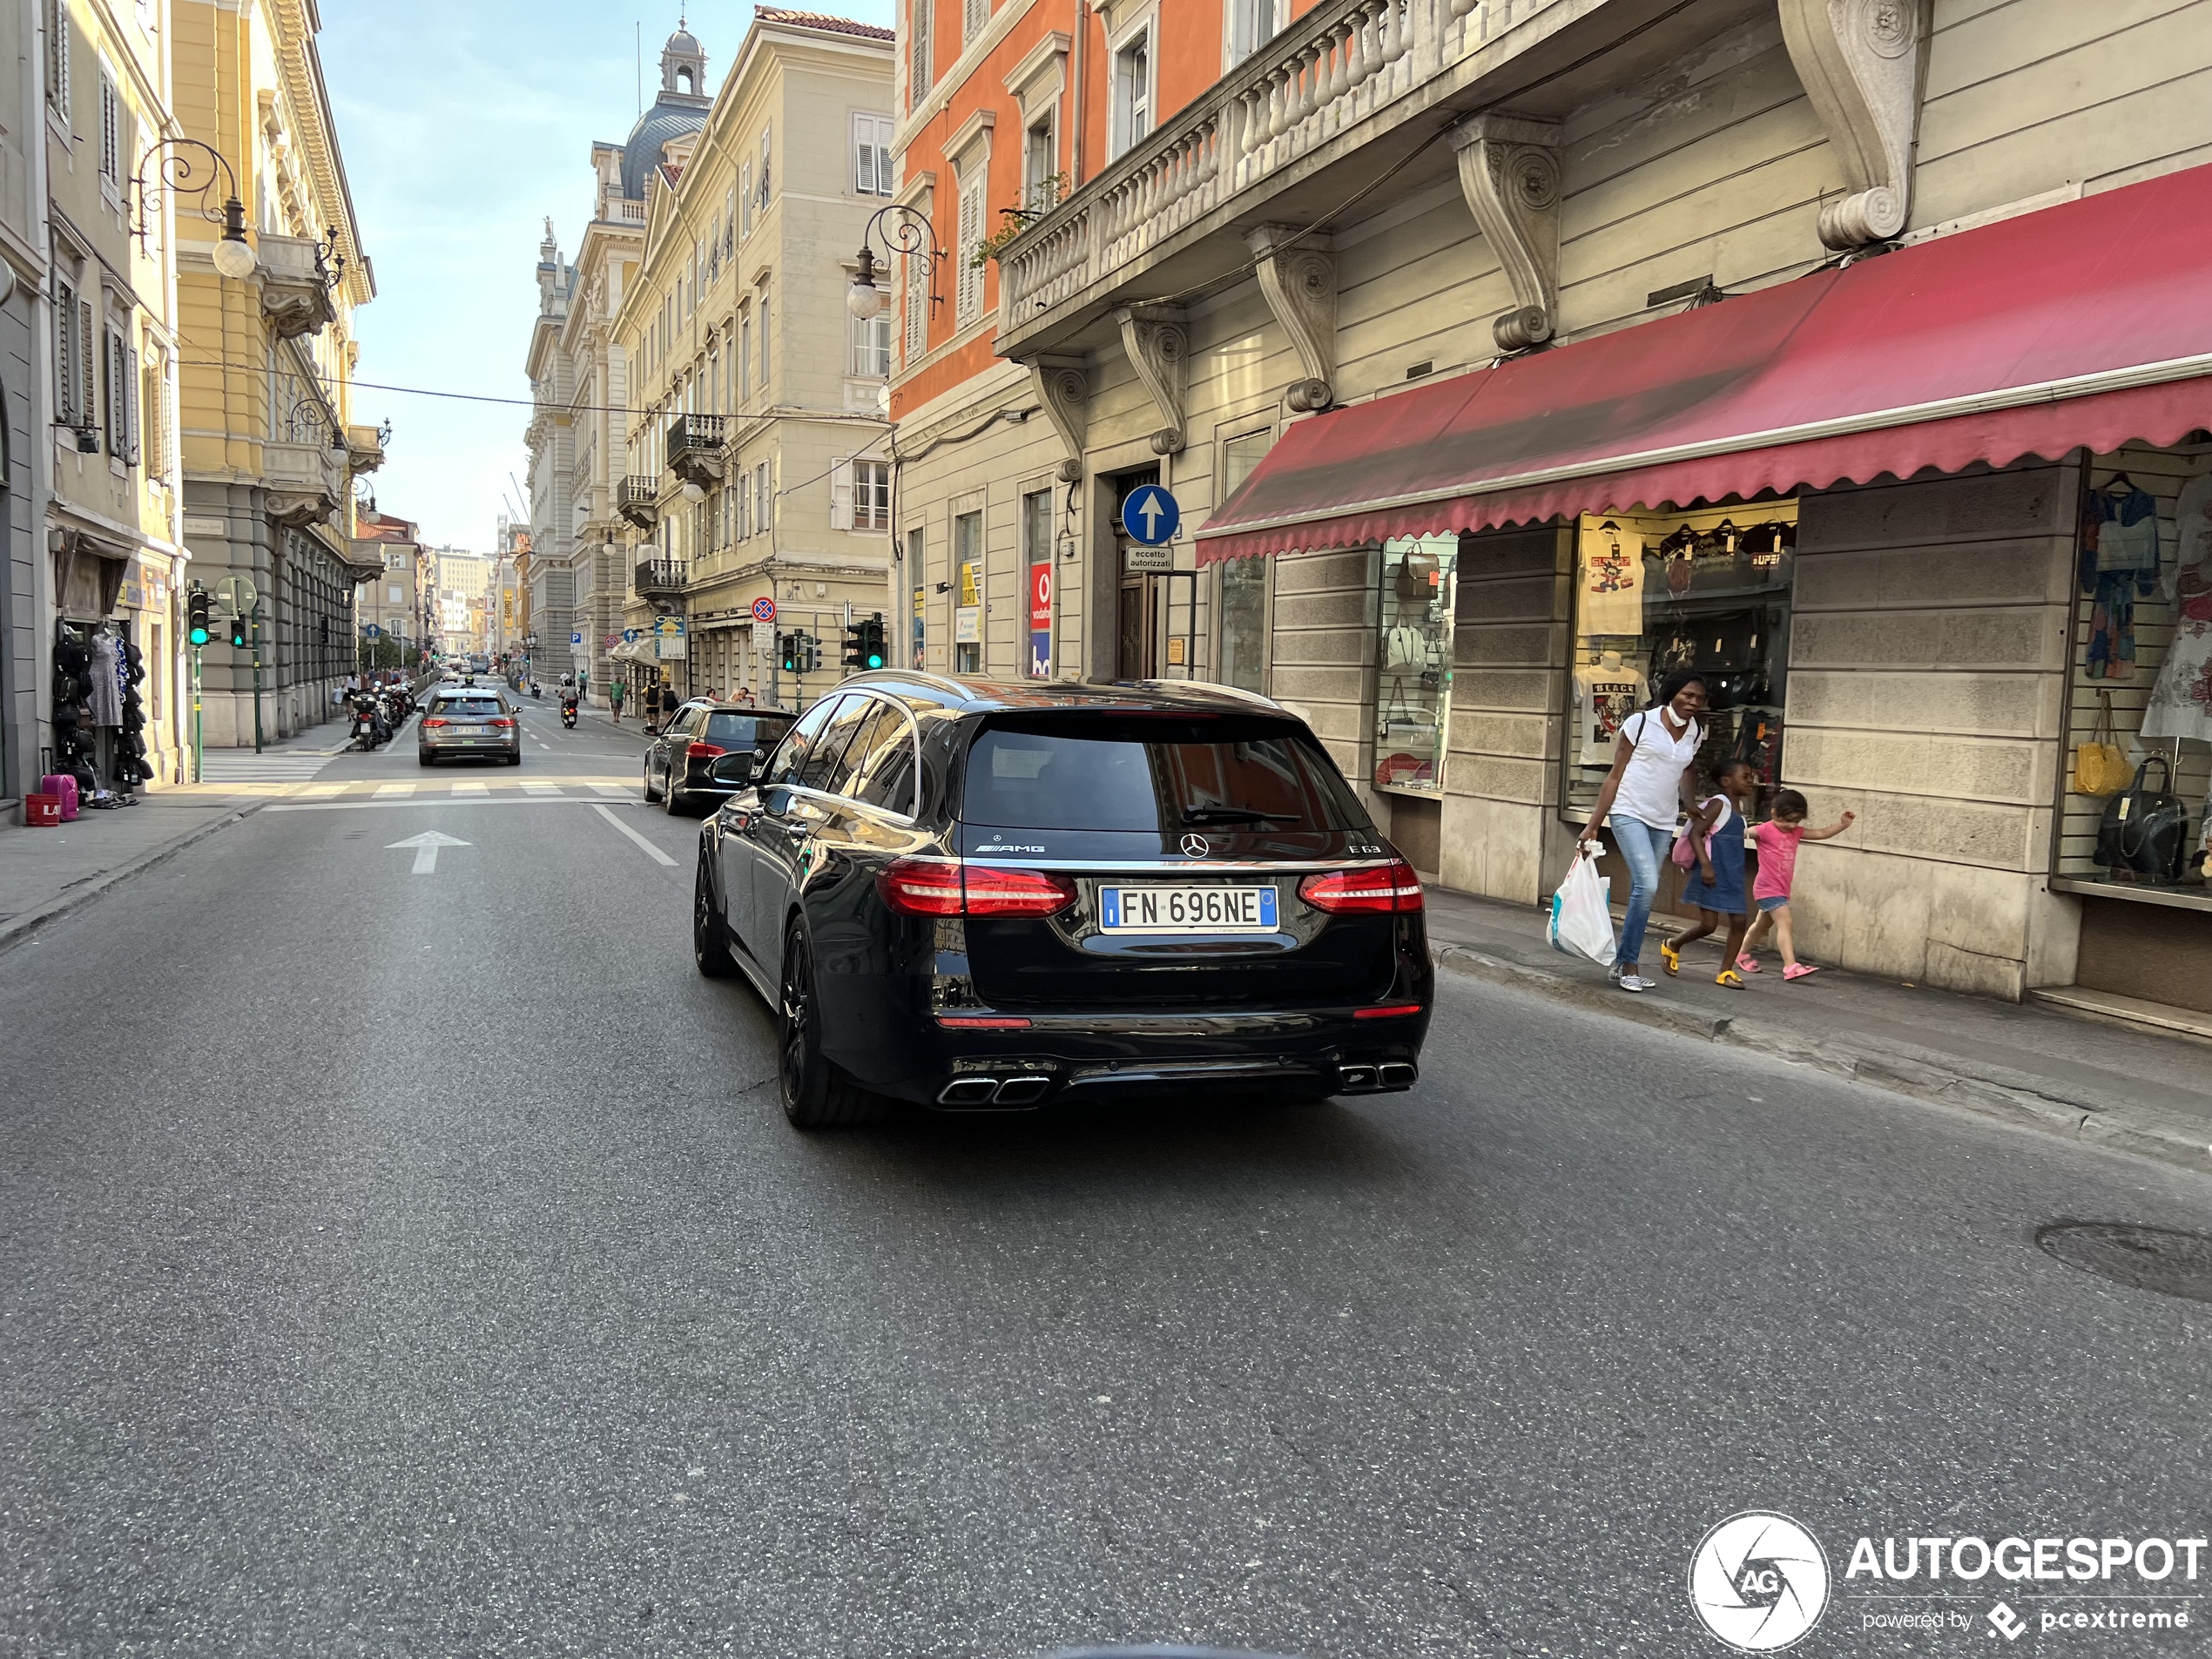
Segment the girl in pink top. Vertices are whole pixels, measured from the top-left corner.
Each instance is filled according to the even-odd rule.
[[[1756,826],[1750,833],[1757,852],[1757,867],[1750,894],[1758,912],[1745,939],[1736,965],[1742,973],[1761,972],[1754,953],[1769,928],[1775,934],[1784,964],[1784,980],[1795,981],[1819,971],[1815,966],[1799,962],[1795,956],[1790,898],[1798,847],[1802,841],[1826,840],[1839,834],[1853,822],[1856,815],[1846,810],[1837,823],[1817,830],[1804,826],[1809,805],[1800,792],[1784,788],[1776,795],[1772,820]]]

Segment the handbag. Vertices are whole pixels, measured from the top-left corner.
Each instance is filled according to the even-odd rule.
[[[2186,851],[2187,807],[2170,790],[2171,767],[2165,755],[2151,755],[2136,771],[2131,786],[2107,802],[2099,826],[2094,862],[2115,872],[2127,871],[2140,878],[2158,882],[2173,882],[2181,875]],[[2150,788],[2147,775],[2154,765],[2161,769],[2158,788]]]
[[[2097,797],[2110,796],[2127,787],[2130,776],[2123,752],[2118,745],[2110,691],[2101,689],[2099,711],[2087,738],[2076,745],[2074,759],[2072,787],[2074,793]]]
[[[1401,603],[1428,602],[1437,589],[1433,578],[1440,567],[1434,555],[1418,549],[1407,551],[1395,574],[1395,593]]]

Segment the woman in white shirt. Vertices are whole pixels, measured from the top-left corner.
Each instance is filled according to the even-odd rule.
[[[1631,878],[1630,893],[1610,978],[1625,990],[1642,993],[1656,984],[1640,974],[1640,954],[1662,863],[1669,855],[1680,810],[1694,807],[1692,771],[1704,733],[1697,717],[1707,708],[1707,685],[1694,671],[1680,671],[1668,678],[1654,704],[1624,720],[1616,741],[1614,760],[1577,844],[1588,845],[1608,821]]]

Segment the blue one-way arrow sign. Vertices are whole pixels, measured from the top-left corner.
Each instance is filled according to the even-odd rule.
[[[1133,491],[1124,502],[1122,513],[1123,528],[1132,539],[1145,546],[1160,546],[1173,539],[1180,525],[1179,506],[1170,493],[1156,484],[1146,484]]]

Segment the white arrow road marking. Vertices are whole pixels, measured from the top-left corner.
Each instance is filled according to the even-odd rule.
[[[653,843],[630,826],[623,822],[604,805],[596,805],[593,809],[625,836],[634,842],[651,858],[662,866],[673,867],[677,861],[670,857]]]
[[[473,844],[432,831],[426,831],[414,837],[388,846],[387,850],[415,849],[415,858],[412,869],[414,874],[435,873],[440,848],[467,846]]]

